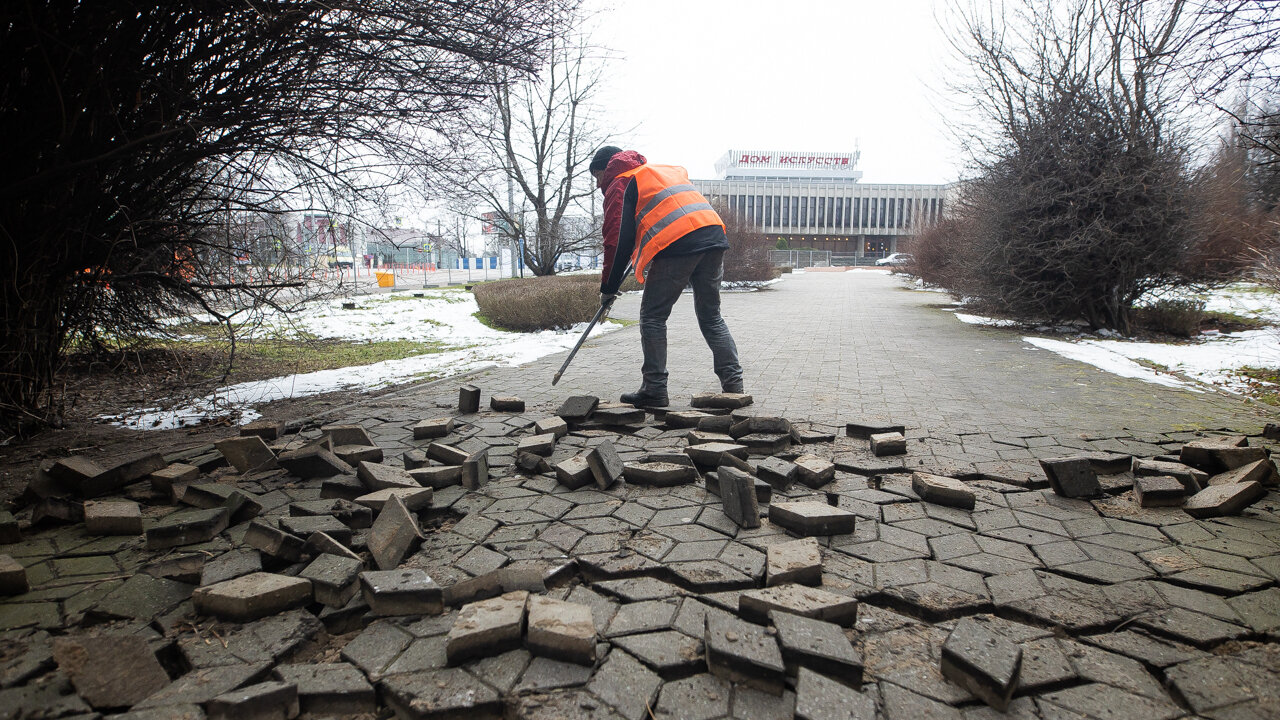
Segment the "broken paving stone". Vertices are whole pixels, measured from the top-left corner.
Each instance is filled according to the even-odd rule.
[[[583,665],[593,665],[596,659],[596,633],[590,606],[534,595],[528,597],[528,620],[526,643],[530,651],[535,654]]]
[[[624,468],[624,463],[611,441],[605,440],[585,454],[586,461],[598,488],[602,490],[610,489],[622,476]]]
[[[797,502],[774,503],[769,506],[769,520],[779,526],[803,536],[851,534],[855,531],[856,515],[848,510],[814,501],[801,501]]]
[[[490,409],[496,412],[505,412],[520,413],[525,411],[525,402],[521,398],[513,396],[491,396]]]
[[[1266,490],[1258,481],[1226,485],[1210,486],[1187,498],[1182,510],[1193,517],[1204,518],[1225,516],[1239,514],[1245,508],[1266,496]]]
[[[421,421],[412,427],[414,440],[433,439],[443,437],[454,431],[454,419],[451,417],[444,417],[425,420]]]
[[[661,462],[641,462],[624,464],[623,476],[629,484],[668,487],[696,482],[699,477],[697,470],[692,464],[680,464]]]
[[[460,466],[470,455],[470,453],[457,447],[443,443],[434,442],[428,445],[426,452],[427,456],[432,459],[445,465],[453,465]]]
[[[592,415],[592,421],[608,427],[616,427],[634,425],[638,425],[644,422],[646,418],[646,410],[628,405],[622,406],[597,408]]]
[[[235,621],[246,622],[277,613],[305,604],[312,599],[312,584],[305,579],[270,573],[259,572],[212,585],[198,588],[191,595],[197,612]]]
[[[496,655],[521,646],[528,592],[516,591],[494,598],[470,603],[462,607],[446,639],[446,653],[448,664],[454,666],[471,659]]]
[[[794,460],[797,471],[795,480],[813,489],[817,489],[830,482],[834,479],[835,465],[830,461],[814,455],[805,454],[798,457]]]
[[[578,455],[565,460],[553,466],[558,482],[571,490],[576,490],[594,481],[594,475],[585,455]]]
[[[282,530],[275,526],[275,520],[257,519],[250,523],[244,537],[244,542],[255,549],[275,558],[289,562],[295,562],[301,559],[305,543],[303,539]]]
[[[705,628],[704,639],[708,668],[712,673],[730,682],[739,682],[779,696],[783,691],[786,669],[776,640],[763,626],[753,624],[721,612],[707,612],[705,616]]]
[[[1181,506],[1185,500],[1187,495],[1186,488],[1180,480],[1171,476],[1141,476],[1134,479],[1133,488],[1134,496],[1140,507],[1174,507]]]
[[[387,501],[393,496],[397,496],[410,512],[417,512],[429,508],[433,497],[433,489],[429,487],[421,487],[419,488],[387,488],[358,497],[354,502],[375,512],[380,512]]]
[[[906,440],[904,434],[897,432],[877,433],[869,436],[870,446],[873,455],[880,457],[905,454],[907,450]]]
[[[461,465],[461,485],[468,490],[477,490],[487,484],[490,476],[489,472],[488,449],[486,448],[468,456]]]
[[[881,716],[877,713],[876,702],[872,696],[855,690],[823,675],[805,668],[799,668],[796,688],[795,719],[800,720],[871,720]]]
[[[459,387],[458,406],[458,411],[462,414],[474,414],[479,412],[481,396],[481,389],[474,385],[468,384]]]
[[[1210,477],[1206,485],[1220,485],[1254,481],[1266,486],[1276,485],[1279,478],[1274,462],[1269,459],[1260,459]]]
[[[23,594],[30,590],[25,567],[12,557],[8,555],[0,555],[0,596],[10,596]]]
[[[768,457],[763,459],[757,464],[756,473],[757,477],[770,484],[774,489],[786,491],[799,474],[799,469],[794,463],[775,457]]]
[[[549,433],[522,438],[517,445],[517,453],[528,453],[539,456],[550,456],[555,449],[556,435]]]
[[[905,435],[905,426],[901,424],[896,424],[885,421],[869,420],[863,420],[846,423],[846,436],[870,440],[870,435],[896,433]]]
[[[396,568],[417,541],[423,537],[415,517],[398,497],[393,496],[384,506],[374,523],[367,541],[368,548],[380,570],[388,570]]]
[[[168,676],[145,639],[138,635],[106,635],[71,635],[55,638],[52,644],[52,654],[61,671],[69,677],[79,696],[96,709],[128,708],[168,685],[170,681]]]
[[[326,447],[319,443],[314,443],[302,448],[282,453],[277,457],[277,464],[293,475],[305,479],[326,478],[349,473],[351,468]]]
[[[364,598],[373,614],[381,616],[419,615],[437,615],[443,613],[443,589],[424,571],[417,568],[403,568],[394,570],[368,571],[361,573],[359,577]]]
[[[374,689],[359,669],[348,663],[278,665],[274,672],[279,679],[296,686],[301,711],[319,716],[375,713],[377,706],[376,695]]]
[[[1051,490],[1061,496],[1071,498],[1090,498],[1103,493],[1090,459],[1083,457],[1063,457],[1039,460],[1039,462],[1048,480]]]
[[[975,493],[962,481],[954,478],[915,471],[912,475],[912,489],[924,501],[946,506],[970,510],[974,509],[976,502]]]
[[[461,484],[462,480],[462,465],[444,465],[419,468],[409,471],[410,476],[422,486],[437,490]]]
[[[325,605],[333,607],[344,607],[357,592],[357,579],[363,567],[362,562],[358,559],[331,554],[321,554],[299,573],[299,577],[311,581],[315,600]]]
[[[357,465],[357,476],[369,490],[373,491],[396,487],[405,488],[417,488],[422,486],[408,471],[396,467],[368,461],[360,461]]]
[[[1150,460],[1134,457],[1131,468],[1134,477],[1147,476],[1167,475],[1179,479],[1187,490],[1188,494],[1194,494],[1207,485],[1209,478],[1209,474],[1179,462]]]
[[[738,613],[747,620],[763,623],[768,622],[769,610],[778,610],[838,624],[845,627],[852,627],[856,619],[857,603],[855,599],[817,588],[794,584],[789,584],[745,591],[738,596]]]
[[[230,691],[212,699],[206,704],[207,720],[286,720],[296,717],[299,712],[299,700],[296,684],[278,681],[268,681]]]
[[[771,586],[795,583],[812,586],[820,585],[822,581],[822,559],[817,539],[810,537],[801,539],[769,545],[767,549],[766,586]]]
[[[84,506],[86,532],[91,535],[140,535],[143,531],[142,515],[138,503],[131,501],[85,501]]]
[[[861,653],[855,649],[842,628],[836,624],[781,611],[769,611],[769,618],[777,630],[780,647],[789,674],[795,675],[801,667],[840,678],[846,683],[856,687],[861,685],[863,676],[863,659]]]
[[[204,542],[212,539],[227,528],[229,517],[228,508],[221,507],[212,509],[175,512],[167,516],[146,531],[146,542],[148,550],[156,550]]]
[[[723,466],[716,472],[724,514],[737,525],[744,528],[760,528],[760,513],[758,500],[756,494],[756,478],[733,467]]]
[[[254,435],[226,439],[216,442],[215,446],[238,472],[244,473],[275,468],[277,464],[276,456],[261,437]]]
[[[731,410],[746,407],[753,403],[752,395],[740,393],[703,393],[692,396],[691,406],[696,409],[702,408],[723,409]]]
[[[354,445],[372,446],[376,444],[366,430],[360,424],[331,424],[320,427],[322,435],[329,440],[331,446]]]
[[[941,672],[947,678],[973,693],[991,707],[1004,712],[1007,708],[1011,698],[1019,683],[1023,650],[996,630],[992,621],[984,617],[969,617],[960,620],[943,645],[941,653]]]

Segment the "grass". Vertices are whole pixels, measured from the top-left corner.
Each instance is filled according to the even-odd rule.
[[[359,342],[342,339],[277,339],[238,342],[235,349],[234,363],[228,378],[235,381],[243,381],[371,364],[379,362],[441,352],[445,348],[439,343],[398,340]],[[209,378],[220,377],[225,369],[225,360],[231,348],[225,337],[214,340],[167,340],[158,342],[156,348],[211,358],[207,369],[199,373]],[[220,357],[224,363],[215,362]]]
[[[1248,394],[1255,399],[1272,406],[1280,406],[1280,368],[1265,368],[1250,366],[1245,366],[1238,369],[1237,373],[1243,378],[1248,388]]]

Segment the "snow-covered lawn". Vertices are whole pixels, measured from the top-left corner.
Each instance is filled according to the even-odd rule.
[[[428,290],[418,299],[409,291],[357,297],[355,310],[343,310],[341,299],[312,303],[288,314],[270,314],[247,333],[255,336],[345,339],[358,342],[405,340],[439,343],[441,352],[359,366],[298,374],[222,387],[205,397],[167,407],[140,408],[123,415],[103,417],[104,421],[139,429],[165,429],[192,425],[212,416],[227,416],[243,424],[261,416],[253,407],[278,400],[352,389],[375,389],[428,377],[449,377],[492,365],[514,366],[572,347],[585,328],[586,322],[564,331],[517,333],[491,329],[472,316],[478,309],[471,293],[449,290]],[[610,321],[595,326],[592,337],[621,327]]]
[[[1234,392],[1244,392],[1250,387],[1238,370],[1243,367],[1280,368],[1280,296],[1262,286],[1241,282],[1207,293],[1189,296],[1205,302],[1206,310],[1227,312],[1268,322],[1279,327],[1228,333],[1209,332],[1183,343],[1155,343],[1132,340],[1104,331],[1094,334],[1081,333],[1062,339],[1028,336],[1022,339],[1033,345],[1122,376],[1195,392],[1204,391],[1196,385],[1201,383]],[[956,310],[956,317],[966,323],[1005,327],[1020,325],[1016,322],[967,314]]]

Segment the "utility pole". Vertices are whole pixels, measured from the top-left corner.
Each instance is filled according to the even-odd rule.
[[[524,278],[523,267],[523,239],[522,235],[516,236],[517,227],[514,214],[514,183],[510,172],[508,172],[507,184],[508,186],[508,214],[510,230],[512,234],[513,245],[513,249],[516,253],[516,257],[512,262],[519,266],[520,277]]]

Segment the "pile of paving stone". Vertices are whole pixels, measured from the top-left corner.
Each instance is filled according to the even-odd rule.
[[[889,422],[797,423],[753,411],[750,395],[695,395],[689,408],[638,409],[583,396],[567,398],[554,412],[530,413],[518,397],[493,397],[483,411],[479,387],[461,387],[456,407],[427,409],[414,422],[379,428],[380,442],[360,423],[289,428],[265,420],[242,427],[240,435],[168,457],[146,452],[106,468],[80,456],[53,461],[31,479],[19,514],[0,518],[0,717],[281,718],[395,713],[398,717],[965,717],[995,710],[1019,717],[1261,716],[1280,710],[1280,521],[1273,489],[1280,479],[1266,449],[1241,436],[1200,437],[1158,448],[1168,454],[1085,453],[1039,460],[1044,474],[1000,475],[912,462],[907,429]]]

